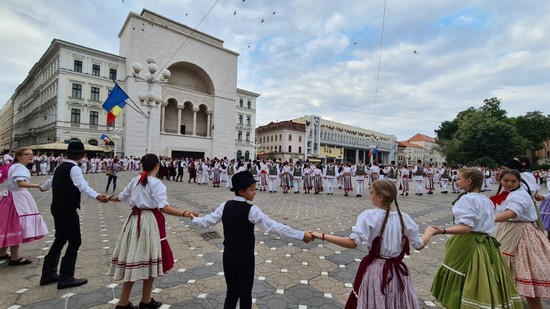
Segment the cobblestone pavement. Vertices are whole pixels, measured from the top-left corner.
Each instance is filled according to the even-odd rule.
[[[121,288],[121,282],[113,282],[111,277],[106,275],[111,254],[122,225],[129,213],[129,206],[124,203],[102,204],[84,197],[80,213],[83,241],[78,258],[76,277],[89,279],[89,283],[77,288],[57,290],[55,284],[41,287],[39,283],[43,258],[53,241],[53,220],[49,210],[51,192],[42,193],[32,190],[51,234],[41,240],[20,246],[21,255],[34,261],[30,266],[8,266],[5,260],[0,261],[0,308],[114,308]],[[256,276],[253,292],[254,308],[342,308],[351,289],[351,285],[360,260],[366,254],[362,251],[346,249],[319,240],[306,244],[300,241],[284,239],[256,230]],[[222,308],[226,287],[223,275],[222,258],[222,224],[210,229],[191,227],[189,219],[166,216],[168,238],[176,260],[174,269],[155,281],[154,299],[164,302],[163,308]],[[358,214],[371,206],[368,194],[360,198],[353,196],[344,197],[341,191],[332,196],[324,194],[283,194],[281,190],[277,193],[258,192],[254,203],[273,219],[299,229],[307,230],[312,229],[343,236],[348,236]],[[429,246],[420,252],[415,251],[405,260],[415,281],[421,308],[439,308],[430,292],[433,277],[442,262],[447,235],[434,236]],[[197,209],[203,215],[212,212],[221,202],[232,198],[233,193],[226,189],[193,184],[164,181],[167,186],[170,201],[181,209]],[[451,202],[457,195],[436,193],[432,195],[399,197],[400,208],[411,215],[422,230],[430,224],[447,226],[451,224]],[[104,192],[106,181],[104,173],[84,176],[98,192]],[[120,172],[117,191],[121,190],[137,172]],[[135,285],[131,300],[139,304],[141,284]],[[46,176],[34,176],[31,181],[35,183],[46,180]]]

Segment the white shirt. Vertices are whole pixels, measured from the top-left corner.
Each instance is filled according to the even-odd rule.
[[[531,197],[526,190],[519,189],[514,191],[510,192],[505,201],[502,202],[496,209],[496,213],[501,213],[508,209],[516,213],[517,217],[515,218],[509,219],[509,221],[537,221],[537,215],[536,210],[534,207],[534,203]]]
[[[356,224],[352,228],[352,232],[349,237],[354,240],[357,245],[370,250],[375,237],[379,236],[381,231],[386,211],[378,208],[366,210],[358,216]],[[390,213],[386,226],[382,241],[380,255],[385,258],[397,257],[402,252],[402,229],[400,220],[397,211],[390,211]],[[403,220],[405,224],[405,235],[409,238],[410,246],[417,249],[423,246],[424,244],[419,232],[418,226],[408,214],[402,213]]]
[[[66,162],[73,164],[73,166],[70,171],[70,177],[73,183],[80,191],[85,193],[92,198],[96,199],[99,193],[89,186],[89,185],[84,178],[82,172],[76,161],[67,159]],[[53,176],[41,185],[42,189],[46,190],[51,188],[52,184]]]
[[[304,232],[292,228],[286,225],[276,222],[263,213],[258,206],[254,205],[249,210],[248,219],[250,223],[257,225],[264,231],[273,234],[286,238],[290,238],[303,240],[304,236]],[[203,227],[211,227],[220,222],[223,214],[226,202],[222,202],[214,212],[204,217],[197,217],[193,219],[192,224]],[[234,200],[243,202],[247,202],[243,197],[235,196]]]
[[[455,218],[455,222],[458,224],[462,224],[471,227],[473,232],[492,234],[495,230],[495,217],[494,206],[491,200],[485,196],[479,193],[470,192],[464,195],[456,202],[452,208],[452,212]]]
[[[540,188],[540,187],[536,180],[534,176],[531,172],[522,172],[521,175],[521,179],[524,180],[527,184],[529,188],[531,194],[533,197],[536,193]],[[522,188],[526,190],[527,192],[527,186],[523,182],[522,180],[521,184]]]
[[[141,209],[161,209],[169,204],[167,198],[166,187],[160,180],[155,177],[147,177],[148,184],[144,186],[138,183],[141,176],[135,176],[120,194],[118,194],[118,198],[122,201],[127,201],[132,208],[137,207]]]
[[[20,189],[26,190],[26,188],[21,188],[16,182],[21,181],[29,182],[31,175],[28,169],[23,165],[19,163],[16,163],[9,167],[8,172],[8,176],[6,179],[6,190],[11,191],[22,190]]]

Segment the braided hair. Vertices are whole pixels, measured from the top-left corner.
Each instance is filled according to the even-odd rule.
[[[141,160],[143,171],[141,174],[140,181],[139,179],[138,184],[143,184],[141,185],[146,186],[148,182],[147,177],[148,172],[152,171],[159,163],[159,159],[157,155],[151,153],[144,155],[141,159]]]
[[[390,181],[386,179],[380,179],[373,182],[372,187],[378,196],[381,196],[383,199],[383,204],[387,205],[386,212],[382,226],[381,232],[380,236],[384,234],[387,222],[388,221],[391,208],[391,203],[394,202],[397,210],[401,225],[402,235],[404,238],[405,234],[405,225],[404,220],[397,201],[397,189],[395,185]]]

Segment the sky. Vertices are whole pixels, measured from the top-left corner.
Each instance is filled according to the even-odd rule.
[[[453,120],[459,112],[471,107],[479,108],[485,98],[498,97],[510,118],[532,111],[540,111],[549,115],[550,70],[550,1],[530,0],[487,0],[481,1],[441,0],[353,0],[110,0],[0,0],[0,67],[0,106],[7,102],[54,39],[60,39],[118,55],[119,43],[118,34],[130,11],[138,14],[145,8],[223,40],[225,47],[240,54],[238,61],[238,87],[261,94],[257,102],[256,126],[313,114],[327,119],[396,136],[398,140],[405,140],[419,132],[433,137],[441,122]]]

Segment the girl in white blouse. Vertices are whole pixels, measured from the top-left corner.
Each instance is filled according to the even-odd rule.
[[[356,225],[352,227],[352,234],[348,237],[343,237],[317,232],[312,233],[314,237],[348,248],[365,247],[369,252],[360,263],[352,289],[345,308],[419,308],[415,286],[412,277],[403,261],[404,255],[409,254],[410,246],[418,250],[422,249],[429,240],[435,229],[429,228],[421,238],[417,226],[410,216],[400,211],[397,201],[397,188],[390,180],[375,180],[370,190],[371,202],[376,208],[366,210],[358,216]],[[391,209],[391,203],[395,203],[396,210]]]
[[[133,178],[122,193],[110,196],[108,200],[117,202],[127,201],[132,208],[131,214],[123,226],[111,259],[109,274],[114,276],[114,280],[124,280],[118,304],[115,309],[135,308],[129,300],[134,281],[143,280],[142,298],[138,308],[160,308],[163,304],[154,300],[151,296],[154,281],[156,277],[165,273],[173,267],[174,259],[166,238],[165,221],[163,213],[176,216],[191,217],[199,216],[197,212],[191,210],[181,211],[169,205],[167,198],[166,187],[156,176],[159,170],[159,158],[153,154],[146,154],[141,160],[144,170],[142,174]]]
[[[522,179],[518,170],[512,169],[505,169],[500,171],[500,184],[498,192],[502,188],[505,192],[509,192],[505,199],[500,205],[496,205],[496,217],[497,227],[495,237],[501,244],[501,251],[515,278],[519,294],[525,297],[530,308],[543,308],[541,298],[550,299],[550,244],[542,231],[536,226],[537,212],[534,202],[528,192],[521,188]]]
[[[442,234],[455,234],[447,240],[444,260],[434,279],[431,290],[434,297],[446,308],[523,308],[511,274],[499,250],[499,243],[491,234],[495,231],[494,210],[491,200],[480,193],[481,188],[484,178],[483,172],[474,168],[461,168],[457,174],[457,183],[459,188],[466,192],[453,206],[452,211],[456,225],[448,228],[438,227],[432,227],[435,231],[433,235]]]

